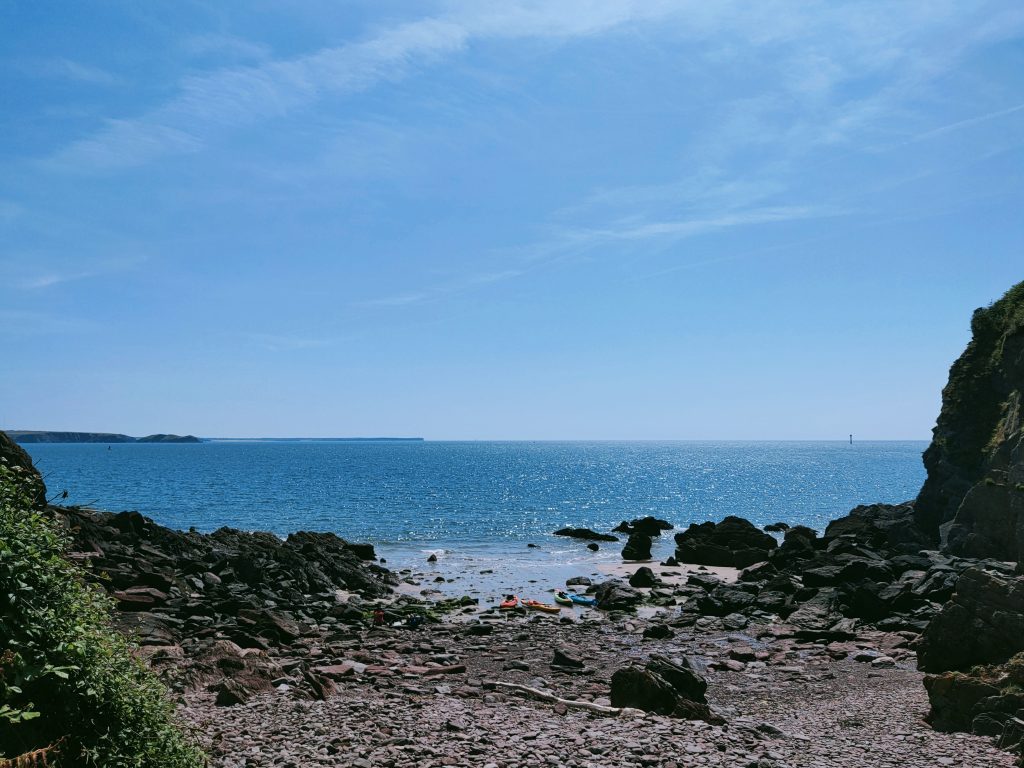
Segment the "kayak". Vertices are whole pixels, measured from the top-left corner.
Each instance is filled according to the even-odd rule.
[[[510,610],[514,609],[518,607],[519,601],[517,597],[513,596],[510,596],[499,604],[499,610]]]
[[[536,610],[548,613],[556,613],[560,612],[560,606],[548,604],[533,600],[528,600],[523,603],[525,607],[534,610]]]
[[[563,592],[560,591],[555,593],[554,598],[555,602],[562,605],[573,606],[573,601],[570,596]]]
[[[592,597],[569,593],[568,596],[572,603],[587,606],[597,606],[597,600]]]

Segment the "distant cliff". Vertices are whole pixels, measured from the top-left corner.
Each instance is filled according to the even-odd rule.
[[[1024,552],[1024,283],[1019,283],[989,307],[976,310],[972,319],[972,338],[963,354],[952,366],[931,444],[923,456],[928,477],[917,499],[915,515],[920,525],[952,554],[1020,561]]]
[[[156,434],[138,438],[122,434],[110,433],[10,430],[6,433],[18,443],[24,444],[43,443],[194,443],[202,442],[199,438],[191,435],[182,436],[170,434]]]

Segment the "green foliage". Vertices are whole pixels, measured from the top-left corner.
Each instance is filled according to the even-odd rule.
[[[85,583],[79,568],[63,557],[68,543],[55,523],[31,507],[23,479],[0,463],[0,760],[43,749],[50,765],[119,768],[197,768],[205,763],[201,754],[176,727],[173,708],[162,685],[132,655],[132,646],[110,626],[111,602],[98,588]]]

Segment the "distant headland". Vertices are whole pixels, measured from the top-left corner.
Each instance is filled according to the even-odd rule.
[[[20,444],[57,443],[189,443],[212,442],[423,442],[423,437],[290,437],[232,438],[200,438],[192,435],[154,434],[143,437],[135,437],[118,433],[54,431],[18,430],[8,430],[7,434]]]
[[[192,435],[154,434],[142,437],[134,437],[117,433],[54,431],[13,430],[7,432],[16,442],[24,444],[43,443],[200,443],[201,439]]]

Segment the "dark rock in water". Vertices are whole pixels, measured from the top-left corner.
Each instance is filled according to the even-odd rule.
[[[674,556],[669,556],[666,560],[661,563],[662,566],[669,567],[678,567],[679,563]]]
[[[824,534],[826,544],[831,540],[845,536],[864,546],[874,549],[882,549],[894,553],[913,554],[931,545],[930,536],[918,525],[912,501],[900,505],[878,504],[858,506],[847,515],[829,523]]]
[[[642,601],[643,595],[636,589],[618,579],[610,579],[598,585],[595,591],[595,596],[598,608],[605,610],[630,610]]]
[[[537,546],[535,543],[528,543],[527,546],[527,548],[538,548],[538,544]]]
[[[21,481],[21,485],[33,505],[39,510],[46,506],[46,488],[43,480],[28,453],[4,432],[0,430],[0,464],[11,470]]]
[[[374,547],[372,544],[364,543],[348,543],[346,547],[362,560],[370,561],[377,559]]]
[[[628,583],[631,587],[646,588],[652,587],[660,583],[659,580],[652,570],[652,569],[646,566],[642,566],[635,571],[631,576]]]
[[[803,525],[798,525],[792,527],[785,531],[784,536],[784,542],[802,541],[807,543],[814,544],[818,539],[818,534],[815,530]]]
[[[612,542],[619,541],[617,537],[608,534],[604,534],[585,528],[573,528],[569,527],[555,531],[554,535],[588,540],[599,541]]]
[[[951,367],[931,445],[923,454],[927,477],[915,505],[916,518],[934,542],[944,538],[950,553],[1020,561],[1024,545],[1024,497],[1024,283],[1019,283],[988,308],[976,310],[971,322],[972,338],[963,354]]]
[[[729,515],[720,523],[708,522],[700,524],[691,524],[687,530],[675,535],[677,547],[675,557],[679,562],[715,566],[728,566],[742,568],[767,559],[770,552],[776,549],[778,545],[775,538],[757,528],[747,520]]]
[[[577,577],[571,577],[565,581],[566,586],[592,586],[592,581],[589,577],[579,576]]]
[[[553,658],[550,665],[554,667],[560,667],[576,669],[581,669],[585,667],[585,663],[576,655],[566,649],[556,648],[554,651]]]
[[[673,630],[667,624],[655,624],[646,628],[643,632],[643,637],[649,639],[668,639],[674,636]]]
[[[921,639],[918,651],[918,667],[924,671],[933,672],[968,669],[974,665],[1000,663],[1024,649],[1024,577],[1014,577],[979,568],[970,568],[956,581],[956,591],[952,598],[931,621]]]
[[[438,560],[436,554],[431,554],[427,559],[428,564],[429,563],[436,563]]]
[[[591,542],[586,545],[587,549],[594,552],[599,551],[600,548],[598,544],[594,542]]]
[[[702,677],[693,670],[685,660],[680,664],[658,656],[653,656],[644,667],[629,666],[615,672],[612,677],[610,699],[614,707],[630,707],[657,714],[692,719],[701,719],[721,724],[721,718],[712,713],[705,700],[706,683]]]
[[[638,533],[632,533],[622,551],[622,559],[627,560],[637,561],[644,560],[649,560],[651,557],[651,537],[647,535]]]
[[[670,530],[674,528],[672,524],[664,520],[658,519],[651,516],[644,516],[646,517],[636,519],[630,522],[623,521],[612,530],[615,532],[630,534],[634,534],[638,533],[653,537],[661,535],[662,531],[666,530]]]
[[[775,522],[777,523],[769,524],[764,526],[763,530],[770,533],[776,533],[783,532],[787,531],[790,527],[787,523],[783,522]]]

